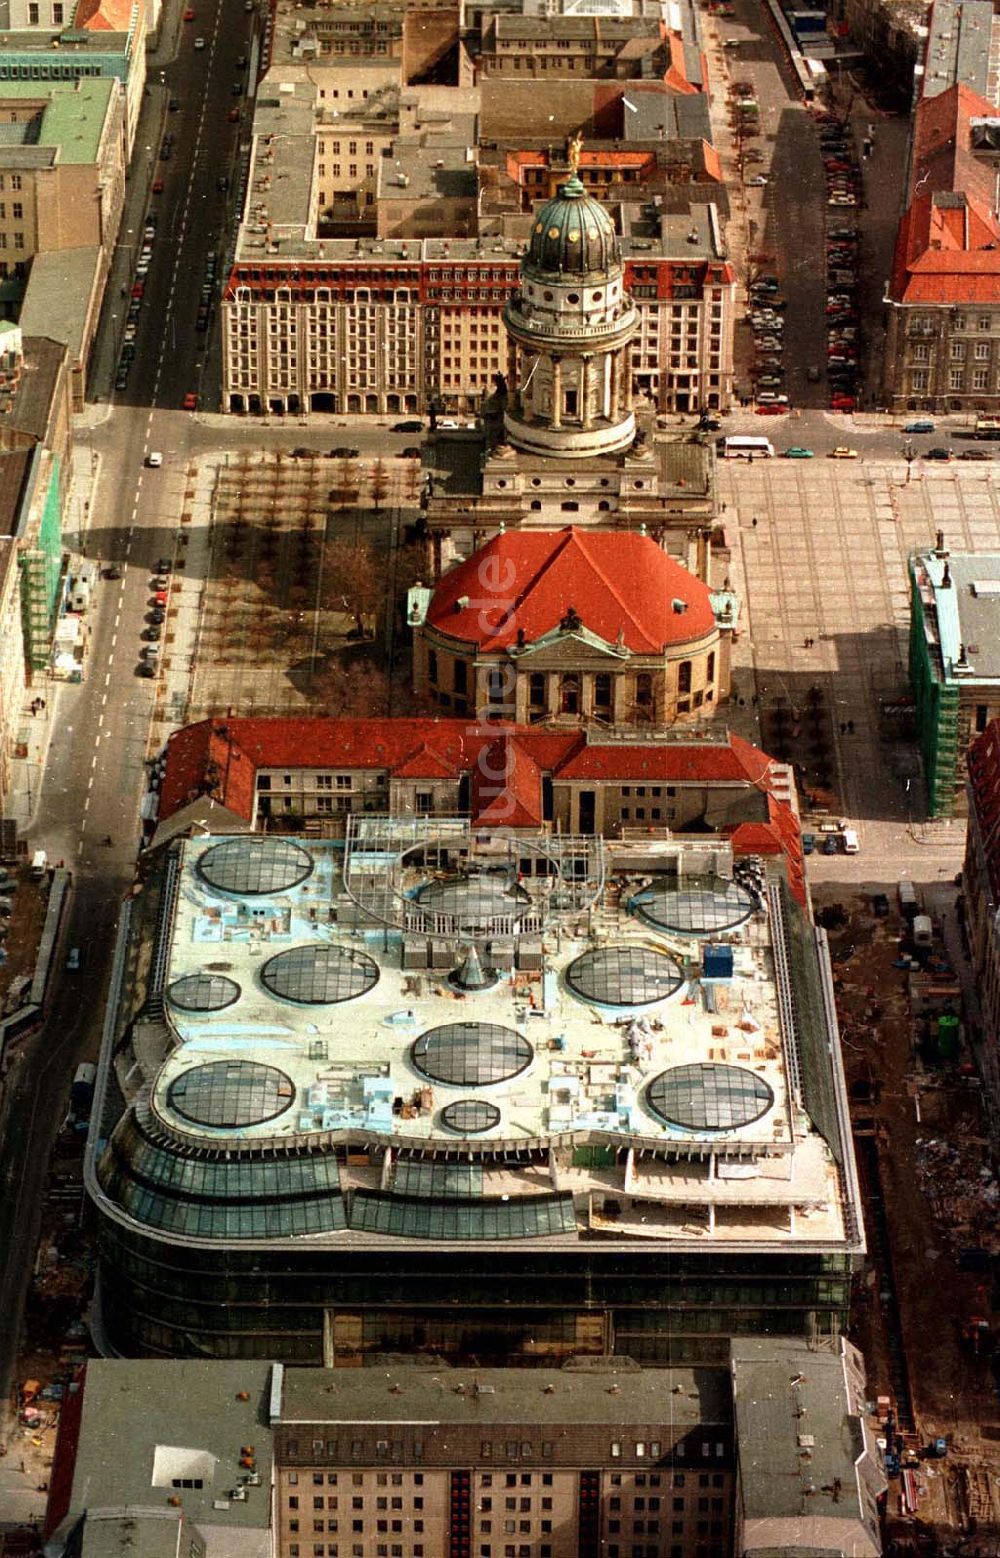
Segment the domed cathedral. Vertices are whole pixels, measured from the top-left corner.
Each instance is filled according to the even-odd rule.
[[[509,383],[514,389],[503,421],[510,444],[526,452],[575,458],[614,453],[632,445],[636,430],[632,402],[629,344],[637,327],[637,312],[625,289],[621,247],[612,218],[603,205],[588,196],[579,174],[580,137],[575,137],[569,148],[570,176],[558,186],[557,195],[538,210],[521,270],[521,286],[505,307],[504,320],[509,340]]]

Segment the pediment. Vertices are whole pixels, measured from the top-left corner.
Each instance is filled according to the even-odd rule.
[[[541,666],[555,668],[613,664],[619,667],[623,660],[631,658],[627,650],[606,643],[585,631],[553,632],[517,651],[516,661],[530,660],[534,669]]]

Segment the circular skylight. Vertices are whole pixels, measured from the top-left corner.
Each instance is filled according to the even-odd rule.
[[[639,894],[634,903],[634,908],[641,918],[659,928],[687,935],[712,934],[735,928],[746,920],[754,910],[754,899],[750,894],[733,882],[717,876],[693,876],[651,887]]]
[[[261,971],[262,982],[273,994],[295,1002],[310,1004],[331,1004],[352,999],[373,988],[379,978],[379,966],[366,955],[348,947],[336,945],[308,945],[284,951],[269,959]]]
[[[167,992],[170,1003],[181,1010],[199,1012],[211,1012],[226,1008],[237,1000],[241,992],[239,984],[228,978],[217,974],[195,973],[178,979],[170,986]]]
[[[465,1099],[448,1104],[441,1112],[441,1121],[448,1128],[460,1134],[475,1134],[484,1132],[496,1126],[500,1122],[501,1112],[497,1106],[487,1100]]]
[[[440,1026],[421,1035],[414,1044],[411,1052],[413,1063],[419,1071],[430,1079],[453,1086],[486,1086],[511,1079],[526,1069],[534,1054],[528,1040],[511,1028],[489,1023],[467,1022]]]
[[[706,1063],[671,1068],[654,1078],[647,1089],[646,1100],[650,1109],[666,1123],[692,1130],[727,1131],[751,1124],[765,1114],[774,1102],[774,1092],[762,1077],[744,1068],[720,1064]]]
[[[236,1128],[260,1124],[277,1117],[288,1109],[294,1101],[295,1091],[291,1078],[277,1068],[250,1061],[238,1060],[213,1062],[195,1067],[176,1078],[168,1087],[167,1102],[179,1116],[195,1124],[217,1128]]]
[[[598,947],[577,957],[566,969],[566,981],[575,994],[592,1003],[612,1006],[635,1007],[658,1002],[672,995],[684,981],[681,969],[673,957],[646,947],[623,945]]]
[[[426,913],[446,916],[461,931],[471,935],[484,935],[498,921],[522,918],[530,903],[530,897],[526,890],[504,874],[483,874],[443,879],[426,883],[419,890],[418,903]]]
[[[199,870],[204,880],[217,889],[236,895],[246,896],[285,892],[304,881],[313,870],[313,862],[308,852],[292,842],[276,838],[242,837],[232,838],[210,848],[200,857]]]

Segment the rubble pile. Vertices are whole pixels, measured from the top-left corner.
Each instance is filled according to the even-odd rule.
[[[984,1161],[987,1144],[979,1137],[947,1141],[936,1138],[917,1138],[915,1142],[916,1168],[919,1182],[945,1243],[953,1250],[965,1246],[975,1246],[995,1253],[1000,1252],[1000,1187],[993,1171]]]

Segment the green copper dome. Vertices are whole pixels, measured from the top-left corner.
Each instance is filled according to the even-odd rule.
[[[603,205],[588,196],[579,177],[573,176],[558,186],[557,195],[540,208],[535,217],[526,263],[534,271],[555,274],[586,274],[620,268],[620,248],[611,217]]]

